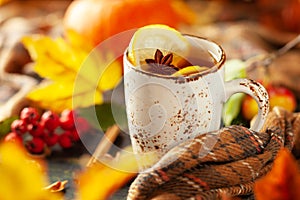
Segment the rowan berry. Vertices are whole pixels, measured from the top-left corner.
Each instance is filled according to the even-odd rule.
[[[71,135],[70,137],[69,133],[64,133],[60,135],[59,138],[58,142],[62,148],[66,148],[64,149],[72,147],[72,144],[73,146]]]
[[[74,115],[75,113],[71,110],[68,109],[64,110],[61,114],[60,121],[60,125],[62,129],[66,130],[70,130],[74,128]]]
[[[35,154],[39,154],[43,152],[44,150],[45,144],[43,140],[41,138],[37,137],[33,137],[32,140],[26,141],[25,146],[27,148],[29,152]]]
[[[85,133],[89,131],[90,129],[91,128],[89,123],[85,118],[81,117],[76,117],[75,120],[75,125],[78,133]]]
[[[43,135],[43,138],[48,147],[51,147],[58,143],[59,137],[59,135],[54,132],[46,131],[45,131]]]
[[[29,107],[25,107],[25,108],[21,110],[20,117],[20,119],[26,122],[27,123],[32,123],[36,122],[39,118],[40,117],[38,112],[35,108]]]
[[[41,121],[40,122],[43,127],[51,131],[55,130],[59,125],[60,124],[59,120],[59,116],[55,113],[49,110],[49,111],[44,112],[41,117]]]
[[[42,124],[36,123],[31,123],[33,124],[29,124],[28,127],[28,131],[31,135],[35,137],[39,137],[43,135],[44,128],[42,128],[44,127],[40,125]]]
[[[11,131],[16,133],[20,135],[26,133],[27,129],[27,125],[25,121],[23,120],[17,119],[13,121],[11,125]]]
[[[10,142],[14,143],[18,145],[23,145],[23,140],[21,136],[15,132],[11,132],[7,134],[4,138],[4,142]]]

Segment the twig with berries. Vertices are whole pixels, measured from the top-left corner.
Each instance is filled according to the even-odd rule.
[[[49,110],[44,112],[41,117],[37,109],[31,107],[27,107],[22,110],[20,114],[20,118],[13,121],[11,125],[11,133],[7,134],[3,141],[12,141],[21,145],[24,145],[28,151],[32,154],[46,154],[53,146],[58,145],[64,149],[71,148],[74,144],[80,140],[80,134],[89,131],[90,127],[89,123],[83,118],[79,116],[72,110],[67,109],[62,112],[60,116],[52,111]]]

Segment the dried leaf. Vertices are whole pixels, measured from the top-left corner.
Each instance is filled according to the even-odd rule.
[[[44,187],[44,189],[54,193],[56,192],[60,192],[64,190],[65,190],[66,186],[66,184],[69,182],[66,180],[62,181],[57,181],[51,184],[46,187]]]
[[[47,84],[42,84],[35,90],[28,94],[28,98],[44,108],[53,110],[59,112],[66,108],[73,108],[84,107],[96,104],[100,104],[103,102],[102,95],[104,91],[112,89],[120,81],[122,74],[122,68],[120,63],[114,57],[113,53],[109,50],[96,49],[90,52],[82,48],[71,46],[68,42],[61,38],[53,39],[49,37],[40,35],[36,36],[30,36],[24,37],[22,41],[29,52],[32,58],[35,62],[34,70],[43,78],[50,80]]]
[[[298,189],[300,184],[300,176],[299,171],[296,160],[290,152],[286,148],[282,148],[279,152],[271,170],[266,176],[256,181],[254,190],[255,196],[257,200],[266,200],[264,199],[272,200],[279,199],[290,200],[294,200],[299,199],[300,195],[300,190]]]

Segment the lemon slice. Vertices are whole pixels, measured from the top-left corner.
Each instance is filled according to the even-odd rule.
[[[179,56],[184,57],[188,52],[189,48],[189,44],[187,40],[181,33],[174,29],[168,26],[159,24],[154,24],[156,25],[151,25],[145,26],[137,30],[133,36],[130,42],[128,49],[128,57],[132,64],[136,66],[144,63],[145,59],[153,58],[154,54],[157,49],[161,50],[164,55],[169,53],[173,53],[173,62],[176,62],[176,60],[179,60]]]
[[[177,77],[181,76],[192,75],[190,74],[198,73],[202,71],[204,71],[208,69],[209,69],[209,67],[201,66],[188,66],[184,68],[183,68],[176,72],[171,75]]]

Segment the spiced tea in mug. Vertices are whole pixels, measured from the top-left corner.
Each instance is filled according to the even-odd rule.
[[[187,35],[182,35],[188,44],[188,52],[179,52],[172,49],[152,46],[146,49],[136,49],[136,51],[143,51],[150,55],[149,58],[143,59],[135,63],[130,59],[129,52],[129,47],[125,52],[123,57],[124,73],[124,85],[126,108],[129,132],[134,153],[140,158],[140,168],[145,169],[151,166],[143,157],[152,152],[155,152],[154,162],[161,157],[173,147],[184,141],[191,139],[200,134],[220,129],[223,105],[233,94],[242,92],[251,95],[257,102],[259,109],[258,115],[255,122],[251,128],[252,130],[259,131],[262,127],[266,118],[269,108],[269,102],[267,93],[264,87],[255,81],[247,79],[237,79],[230,81],[224,81],[224,65],[226,57],[224,51],[221,46],[207,39],[195,36]]]

